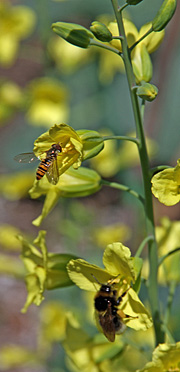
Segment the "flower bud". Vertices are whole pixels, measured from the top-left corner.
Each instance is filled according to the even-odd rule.
[[[176,9],[177,1],[178,0],[164,0],[164,1],[152,22],[152,30],[156,32],[160,31],[165,28],[165,27],[171,19]]]
[[[137,84],[138,84],[143,81],[148,82],[151,80],[152,76],[153,69],[151,59],[147,50],[146,46],[143,43],[136,48],[136,51],[132,61],[133,69],[136,79]]]
[[[126,3],[129,5],[136,5],[142,1],[144,0],[126,0]]]
[[[71,23],[61,22],[57,22],[52,24],[52,27],[53,31],[68,42],[72,44],[82,48],[86,48],[88,47],[90,43],[90,39],[94,37],[93,33],[84,27],[80,25]]]
[[[95,156],[102,150],[104,146],[104,142],[103,138],[98,132],[89,130],[77,130],[76,132],[79,136],[82,142],[83,146],[83,160],[85,160],[91,158]]]
[[[97,21],[94,21],[90,27],[91,32],[92,31],[96,38],[104,42],[110,42],[112,39],[112,35],[110,31],[105,24],[102,23]]]
[[[156,97],[158,93],[158,88],[154,85],[147,83],[146,83],[142,84],[142,85],[138,87],[137,91],[137,95],[141,98],[148,101],[153,101]]]

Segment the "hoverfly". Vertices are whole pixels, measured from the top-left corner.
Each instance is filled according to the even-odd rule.
[[[97,293],[94,299],[94,304],[99,323],[105,336],[110,342],[114,342],[116,334],[120,334],[125,330],[126,326],[123,321],[124,318],[129,318],[130,316],[124,313],[122,310],[118,309],[118,307],[126,293],[128,292],[129,288],[124,292],[123,292],[121,296],[117,297],[117,291],[113,290],[111,282],[108,284],[102,284],[98,282],[101,286],[100,290]],[[98,280],[94,277],[96,281]]]
[[[59,143],[57,144],[53,144],[50,149],[46,152],[46,158],[41,161],[37,169],[36,174],[36,179],[39,180],[46,174],[48,181],[54,185],[56,185],[59,179],[59,171],[57,161],[57,156],[62,152],[62,148]],[[39,160],[38,159],[33,152],[29,153],[23,153],[18,155],[14,157],[14,161],[15,160],[20,163],[31,163],[37,160]]]

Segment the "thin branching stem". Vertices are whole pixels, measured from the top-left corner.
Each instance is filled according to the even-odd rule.
[[[101,181],[102,185],[105,185],[116,189],[120,189],[119,190],[127,192],[135,197],[144,205],[144,198],[138,193],[134,190],[129,187],[122,184],[121,184],[114,182],[107,181],[102,179]]]
[[[113,135],[115,136],[104,136],[103,139],[104,141],[109,140],[115,140],[113,139],[118,140],[124,140],[128,141],[133,142],[137,145],[139,145],[139,139],[135,138],[136,137],[123,136],[119,136]]]

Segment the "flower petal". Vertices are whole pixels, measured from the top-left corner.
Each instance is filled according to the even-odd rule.
[[[128,327],[130,327],[136,330],[146,330],[151,327],[152,327],[153,324],[150,315],[139,298],[136,292],[131,288],[130,288],[122,303],[122,308],[123,312],[131,317],[124,320],[124,321]]]
[[[125,247],[122,243],[116,242],[118,243],[109,244],[106,248],[103,257],[103,263],[106,268],[108,272],[112,274],[112,276],[117,276],[118,274],[121,278],[125,278],[125,280],[129,282],[133,281],[134,283],[136,276],[133,262],[133,258],[131,257],[131,253],[129,248]]]
[[[174,172],[175,168],[168,168],[154,175],[151,181],[152,183],[152,192],[157,199],[162,203],[168,206],[171,206],[177,204],[180,200],[180,194],[179,185],[175,179],[175,174]]]
[[[82,259],[79,259],[75,260],[71,260],[67,266],[68,273],[72,281],[80,288],[86,290],[93,291],[97,291],[99,286],[99,283],[106,283],[109,281],[108,280],[112,279],[112,275],[107,272],[106,270],[102,269],[95,265],[89,263]],[[96,277],[97,281],[95,279]]]

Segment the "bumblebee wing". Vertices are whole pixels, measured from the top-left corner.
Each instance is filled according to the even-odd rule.
[[[38,160],[38,159],[33,152],[29,152],[31,153],[23,153],[19,154],[14,157],[14,160],[20,163],[31,163],[37,160]]]
[[[52,161],[52,162],[48,168],[46,174],[48,180],[51,184],[56,185],[58,183],[59,177],[59,172],[57,163],[57,159],[55,157]]]
[[[111,313],[110,309],[107,309],[107,311],[105,313],[99,314],[99,322],[104,334],[106,337],[110,342],[114,342],[115,338],[116,331],[115,326],[113,321],[113,317]]]

